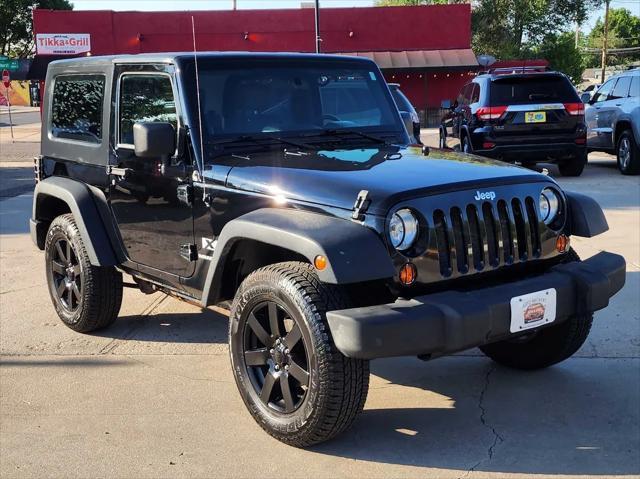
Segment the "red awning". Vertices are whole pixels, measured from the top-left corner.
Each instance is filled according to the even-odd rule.
[[[478,63],[475,55],[471,49],[453,49],[449,50],[420,50],[398,51],[354,52],[341,52],[340,55],[359,56],[366,57],[371,59],[382,69],[429,69],[433,68],[478,67]]]

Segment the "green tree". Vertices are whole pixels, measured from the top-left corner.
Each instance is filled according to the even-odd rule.
[[[33,9],[38,8],[60,10],[71,10],[74,6],[67,0],[0,0],[0,11],[3,12],[0,18],[0,54],[16,58],[22,58],[34,55],[35,43],[33,36],[32,13]]]
[[[633,15],[632,12],[624,8],[610,8],[609,15],[608,48],[612,49],[621,48],[640,47],[640,17]],[[593,48],[602,48],[604,37],[604,22],[603,18],[599,18],[586,39],[586,46]],[[610,65],[625,63],[633,61],[640,60],[640,54],[635,53],[633,54],[615,54],[609,55],[607,63]],[[596,66],[600,65],[600,58],[599,54],[593,54],[588,56],[587,63],[591,66]]]
[[[581,83],[582,79],[582,73],[585,67],[585,59],[580,50],[575,44],[575,37],[573,32],[568,31],[557,34],[551,34],[546,36],[543,40],[540,45],[528,52],[530,56],[541,58],[548,60],[552,69],[561,71],[568,75],[575,84]]]
[[[489,53],[501,59],[520,58],[526,57],[531,50],[540,47],[544,41],[567,30],[575,23],[582,23],[585,19],[590,8],[599,4],[602,0],[479,0],[474,6],[472,19],[473,45],[475,53]]]

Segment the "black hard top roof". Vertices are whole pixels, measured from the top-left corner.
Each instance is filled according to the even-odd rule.
[[[76,57],[52,62],[52,64],[70,67],[80,65],[104,66],[119,63],[173,63],[180,59],[190,59],[194,57],[194,52],[169,52],[165,53],[153,53]],[[361,57],[333,54],[298,53],[290,52],[197,52],[197,59],[208,59],[212,58],[227,59],[249,59],[254,58],[280,60],[327,60],[342,61],[349,60],[353,61],[372,62],[370,59]]]

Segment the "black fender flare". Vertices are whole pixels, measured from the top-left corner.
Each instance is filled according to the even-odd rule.
[[[596,200],[588,196],[573,192],[565,192],[565,196],[567,200],[569,217],[570,234],[582,237],[592,237],[600,234],[606,232],[609,228],[606,218],[602,209]]]
[[[371,229],[356,222],[313,212],[288,209],[264,208],[243,215],[226,224],[219,235],[203,288],[202,303],[204,307],[215,302],[226,260],[234,244],[239,241],[249,239],[291,250],[305,257],[312,265],[317,254],[327,257],[327,267],[317,273],[321,281],[333,284],[346,284],[394,277],[395,271],[389,253],[380,237]]]
[[[120,264],[125,260],[122,250],[114,248],[111,237],[115,238],[117,234],[113,226],[110,210],[104,195],[99,189],[67,177],[49,177],[37,183],[34,192],[32,212],[30,226],[32,238],[40,249],[44,248],[45,229],[53,218],[47,218],[46,211],[47,198],[53,197],[65,203],[73,215],[89,257],[91,264],[97,266],[112,266]]]

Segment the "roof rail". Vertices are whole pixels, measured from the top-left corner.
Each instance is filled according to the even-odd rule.
[[[494,68],[490,68],[486,70],[478,72],[478,75],[484,74],[505,75],[509,74],[528,73],[547,72],[552,70],[548,66],[538,65],[524,65],[522,66],[504,67]]]

